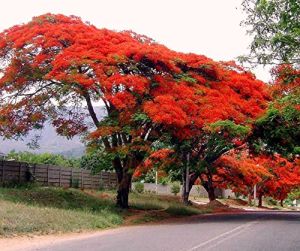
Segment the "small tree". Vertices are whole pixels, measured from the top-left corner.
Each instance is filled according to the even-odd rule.
[[[134,187],[134,191],[136,191],[138,193],[143,193],[144,191],[144,183],[138,182],[139,183],[135,183]]]
[[[177,195],[180,191],[180,184],[177,182],[175,182],[171,184],[171,191],[176,197]]]

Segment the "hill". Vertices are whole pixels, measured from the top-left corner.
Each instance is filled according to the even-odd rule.
[[[43,153],[47,152],[50,153],[61,154],[65,156],[79,157],[83,155],[85,151],[85,145],[81,141],[79,136],[74,137],[68,140],[67,138],[57,135],[54,127],[47,122],[42,130],[30,132],[24,139],[16,141],[17,140],[5,140],[0,137],[0,152],[7,153],[12,150],[19,151],[27,151],[37,153]],[[33,149],[29,147],[30,143],[35,136],[36,135],[40,136],[39,137],[38,143],[40,148]],[[96,107],[95,110],[98,115],[99,113],[99,118],[103,118],[105,114],[103,107]],[[87,118],[87,122],[90,123],[89,118]]]

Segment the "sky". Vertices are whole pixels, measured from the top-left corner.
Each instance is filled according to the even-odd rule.
[[[232,60],[239,56],[247,53],[251,39],[246,33],[246,28],[241,26],[240,23],[245,17],[241,9],[241,4],[242,0],[186,0],[184,1],[176,0],[69,0],[0,0],[1,5],[0,14],[0,31],[1,31],[14,25],[28,22],[32,17],[47,13],[59,13],[67,15],[76,15],[100,28],[106,28],[116,30],[132,30],[138,33],[146,35],[174,50],[185,52],[191,52],[205,55],[215,60]],[[252,70],[260,80],[266,81],[270,80],[269,70],[262,67]]]

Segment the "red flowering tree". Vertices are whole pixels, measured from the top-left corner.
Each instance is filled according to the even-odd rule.
[[[300,76],[299,71],[295,70],[289,65],[282,65],[273,69],[275,80],[271,88],[271,93],[273,99],[265,113],[254,123],[253,132],[249,137],[248,146],[250,146],[251,154],[244,152],[238,154],[233,152],[228,155],[223,156],[214,164],[218,165],[223,164],[223,167],[219,168],[216,176],[218,181],[216,184],[231,187],[232,189],[244,194],[248,194],[250,199],[253,192],[253,187],[256,183],[259,200],[259,205],[262,206],[262,197],[266,195],[282,201],[293,188],[299,186],[299,164],[297,158],[297,154],[299,154],[300,138],[299,129],[300,113],[299,109],[300,101],[299,97]],[[251,170],[256,176],[245,175],[245,171],[252,166]],[[267,173],[263,174],[261,171],[261,166]],[[268,172],[270,176],[266,175]]]
[[[245,150],[240,151],[232,151],[224,155],[215,162],[214,165],[218,166],[217,173],[214,177],[214,182],[216,186],[224,188],[229,188],[234,191],[248,196],[250,204],[252,199],[254,185],[257,185],[257,193],[259,200],[259,206],[262,206],[262,200],[263,196],[268,196],[281,201],[282,202],[293,189],[299,187],[300,183],[300,169],[299,160],[290,161],[277,154],[272,155],[268,154],[254,155]]]
[[[118,187],[117,204],[123,208],[128,207],[128,196],[132,174],[158,142],[162,142],[167,138],[176,152],[179,166],[185,165],[186,157],[189,153],[196,170],[204,167],[210,180],[211,163],[243,138],[252,120],[264,110],[268,95],[264,84],[253,76],[232,64],[218,63],[204,56],[174,52],[144,36],[129,32],[116,32],[104,29],[99,29],[87,23],[82,22],[79,17],[47,14],[35,18],[27,24],[15,26],[2,32],[0,38],[0,63],[1,67],[0,92],[0,132],[2,136],[19,138],[27,134],[30,130],[42,128],[46,121],[50,121],[60,134],[68,137],[92,131],[89,138],[96,147],[103,144],[105,148],[112,156],[112,162],[118,178]],[[101,102],[106,110],[106,117],[100,120],[94,109],[95,102]],[[94,124],[91,128],[84,118],[86,114],[79,108],[84,103]]]
[[[253,189],[255,185],[259,186],[260,185],[272,176],[270,171],[262,162],[263,156],[255,156],[251,155],[248,151],[244,150],[240,151],[232,151],[220,157],[214,164],[217,168],[217,172],[214,177],[215,186],[226,189],[229,188],[234,192],[248,196],[249,202],[250,206],[253,193]]]
[[[113,165],[118,177],[118,187],[117,204],[123,208],[128,207],[128,194],[133,170],[139,165],[148,149],[150,140],[158,137],[156,128],[143,111],[145,102],[153,98],[152,89],[157,87],[157,78],[165,78],[172,79],[173,74],[182,71],[176,65],[174,53],[163,46],[155,43],[146,37],[138,35],[132,32],[116,32],[97,28],[87,23],[82,22],[79,17],[47,14],[35,18],[27,24],[15,26],[2,32],[0,38],[0,58],[1,68],[0,91],[1,95],[0,120],[0,131],[2,136],[19,138],[27,134],[30,130],[42,128],[46,121],[50,121],[56,129],[59,134],[69,137],[88,131],[89,126],[84,118],[85,114],[80,108],[84,102],[94,125],[90,130],[94,131],[89,138],[105,146],[106,151],[113,155]],[[107,111],[104,119],[100,120],[93,107],[96,102],[102,103]]]
[[[273,157],[265,160],[263,164],[268,167],[272,175],[269,179],[265,180],[258,188],[259,204],[261,207],[262,203],[262,196],[269,196],[275,199],[280,200],[281,206],[283,206],[283,200],[287,198],[288,194],[294,189],[298,188],[300,185],[300,164],[299,159],[295,159],[292,161],[287,160],[279,155],[274,155]]]
[[[251,74],[231,63],[219,63],[208,60],[204,61],[195,55],[189,55],[186,59],[185,74],[182,79],[174,88],[169,88],[169,84],[163,84],[157,89],[160,93],[158,97],[152,101],[146,102],[145,111],[152,120],[160,126],[161,130],[166,136],[160,139],[166,147],[174,150],[170,157],[177,164],[173,167],[182,169],[183,185],[183,201],[187,203],[190,190],[196,179],[200,176],[203,185],[207,191],[211,200],[215,199],[213,182],[212,178],[215,172],[215,168],[212,164],[223,154],[233,148],[240,147],[246,140],[251,132],[251,126],[255,120],[266,108],[269,97],[266,86]],[[185,86],[185,82],[189,83],[190,89]],[[189,164],[189,174],[185,173]],[[194,68],[204,63],[203,67]],[[184,183],[188,180],[189,184]],[[180,104],[179,108],[176,104]],[[166,161],[165,157],[162,161]],[[185,178],[189,175],[189,179]]]
[[[255,147],[254,151],[260,151],[277,152],[284,156],[291,158],[295,157],[295,155],[300,154],[300,126],[299,128],[300,120],[300,71],[289,65],[281,65],[273,69],[273,73],[275,80],[272,86],[272,91],[273,101],[268,108],[267,112],[255,122],[253,137],[251,145]]]

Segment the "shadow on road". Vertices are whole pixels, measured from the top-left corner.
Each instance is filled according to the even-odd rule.
[[[240,222],[249,221],[295,221],[300,223],[300,212],[292,211],[269,211],[265,212],[257,211],[253,211],[249,212],[243,212],[225,213],[211,214],[194,216],[187,218],[183,219],[179,219],[173,224],[186,224],[190,223],[193,224],[199,222],[199,223],[203,222],[207,223],[212,222],[214,223],[219,222],[227,222],[225,221],[231,222],[235,221],[237,222],[242,221]],[[168,222],[171,224],[174,222]]]

